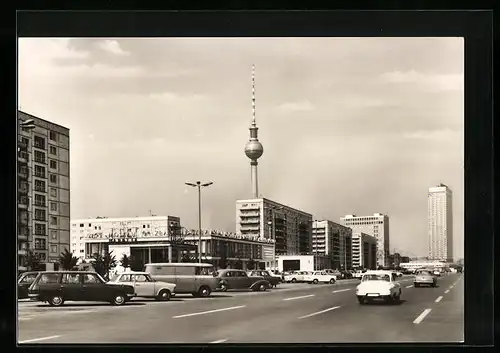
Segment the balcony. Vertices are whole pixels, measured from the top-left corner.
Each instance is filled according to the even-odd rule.
[[[258,212],[241,212],[240,215],[241,218],[246,217],[260,217],[260,213]]]
[[[27,171],[18,171],[18,176],[22,179],[28,180],[26,179],[28,179],[28,175]]]
[[[18,249],[17,254],[20,255],[25,256],[27,253],[26,249]]]
[[[18,206],[19,209],[27,209],[28,207],[29,206],[25,203],[21,201],[19,201]]]
[[[20,242],[24,242],[28,241],[28,235],[24,234],[18,234],[18,241]]]
[[[26,150],[28,148],[28,144],[25,142],[21,140],[18,140],[18,148]]]
[[[29,155],[28,153],[23,151],[19,151],[18,154],[18,161],[22,163],[28,163],[29,159]]]
[[[260,223],[260,219],[256,218],[258,219],[241,220],[240,223],[240,224],[244,225],[249,224],[258,224]]]
[[[23,187],[19,186],[18,188],[18,192],[21,194],[28,194],[28,189],[27,187]]]

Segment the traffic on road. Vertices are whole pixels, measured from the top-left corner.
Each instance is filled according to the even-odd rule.
[[[194,287],[186,284],[186,275],[166,274],[171,280],[160,279],[149,272],[133,272],[117,276],[109,282],[86,284],[89,274],[73,272],[73,278],[61,272],[57,281],[43,285],[39,280],[46,274],[39,273],[30,287],[31,300],[22,299],[18,304],[19,344],[56,343],[317,343],[369,342],[463,342],[463,273],[448,273],[438,278],[435,285],[416,286],[418,275],[398,275],[391,271],[366,271],[361,278],[341,279],[334,281],[307,281],[288,283],[284,280],[274,286],[264,274],[227,269],[209,274],[205,272],[197,276],[215,279],[216,288],[207,295],[201,295],[199,290],[209,282],[201,281]],[[53,295],[59,290],[66,290],[71,279],[80,291],[72,297]],[[126,297],[125,302],[116,301],[116,293],[129,293],[130,287],[135,295]],[[93,297],[84,296],[89,286],[94,286]],[[171,294],[165,296],[165,289]],[[60,298],[54,301],[53,296]]]

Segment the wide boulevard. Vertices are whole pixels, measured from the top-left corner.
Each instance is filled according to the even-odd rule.
[[[236,343],[318,343],[419,342],[463,342],[464,302],[464,280],[462,274],[450,274],[439,278],[437,288],[416,288],[412,286],[413,277],[401,277],[400,282],[403,291],[400,304],[374,303],[360,306],[354,294],[358,280],[339,281],[335,284],[281,284],[278,288],[265,292],[236,292],[214,293],[208,298],[194,298],[189,295],[179,295],[168,302],[136,299],[122,307],[115,307],[105,303],[77,303],[67,302],[63,307],[53,308],[44,303],[32,302],[20,302],[18,306],[19,328],[18,340],[20,344],[94,343],[208,343],[213,344]]]

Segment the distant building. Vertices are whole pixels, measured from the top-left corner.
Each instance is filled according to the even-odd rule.
[[[153,262],[198,262],[198,251],[199,235],[198,230],[189,230],[182,227],[178,217],[170,216],[151,216],[148,217],[75,219],[71,221],[71,250],[75,256],[88,260],[96,253],[101,254],[112,251],[118,261],[125,255],[142,264]],[[265,268],[263,257],[263,246],[270,246],[270,241],[265,239],[256,239],[237,234],[212,230],[202,230],[201,241],[201,255],[203,263],[210,263],[219,268],[230,266],[234,268]]]
[[[376,263],[377,247],[377,239],[374,237],[364,233],[352,233],[352,251],[353,253],[352,266],[356,268],[376,269],[377,265]]]
[[[340,269],[342,268],[349,269],[353,266],[352,261],[352,230],[349,228],[329,220],[313,221],[312,250],[314,254],[331,258],[331,267],[335,269]]]
[[[399,267],[402,261],[401,257],[399,253],[389,254],[389,261],[388,266],[391,267]]]
[[[275,256],[284,255],[312,254],[312,215],[306,212],[263,198],[259,199],[241,200],[236,200],[236,233],[249,237],[263,240],[270,239],[271,241],[275,240]],[[272,243],[263,247],[263,254],[266,264],[266,268],[271,267],[277,267],[276,263],[273,264],[273,251],[274,245]]]
[[[406,256],[402,256],[401,259],[401,263],[406,263],[410,262],[410,257]]]
[[[452,197],[452,192],[450,188],[443,184],[438,186],[429,188],[428,195],[428,220],[429,256],[430,260],[453,261],[453,220]]]
[[[33,120],[34,128],[26,131],[19,129],[18,134],[18,159],[17,182],[18,216],[18,232],[17,236],[18,246],[18,270],[22,271],[27,270],[30,265],[27,261],[27,253],[30,249],[40,264],[39,270],[52,270],[58,267],[59,255],[66,249],[70,249],[69,238],[70,200],[69,129],[18,110],[18,119],[20,123],[29,120]]]
[[[377,238],[377,266],[389,266],[388,255],[389,257],[389,248],[390,244],[389,239],[389,216],[379,213],[375,213],[371,216],[365,216],[347,215],[340,219],[342,224],[352,229],[353,233],[357,233],[361,232]]]
[[[282,255],[278,257],[278,269],[280,272],[287,271],[310,271],[321,270],[330,268],[330,259],[328,256],[320,255]]]

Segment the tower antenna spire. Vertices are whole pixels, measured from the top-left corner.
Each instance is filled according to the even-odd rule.
[[[255,110],[256,112],[255,105],[255,65],[252,65],[252,124],[255,125],[256,123]]]

